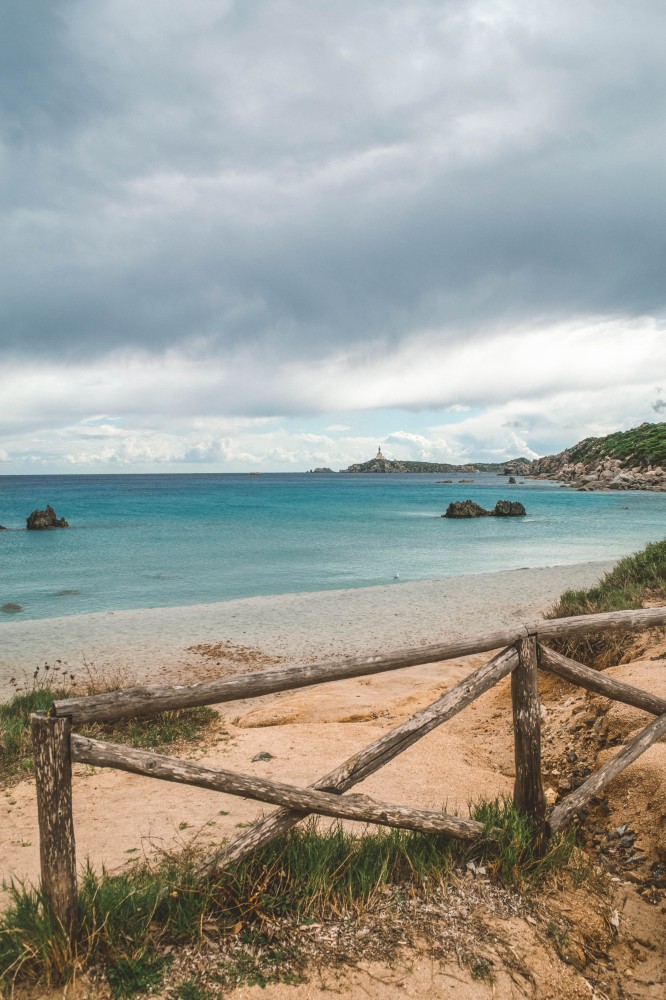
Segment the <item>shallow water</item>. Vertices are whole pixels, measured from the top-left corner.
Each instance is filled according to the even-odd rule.
[[[543,481],[508,487],[503,477],[476,474],[474,484],[441,484],[442,475],[336,475],[266,474],[261,476],[196,474],[29,477],[0,477],[0,523],[13,530],[0,533],[0,604],[19,604],[22,610],[0,613],[0,629],[6,622],[112,610],[189,605],[263,595],[364,587],[412,580],[445,578],[514,568],[569,564],[618,558],[664,536],[666,525],[666,493],[577,493]],[[529,512],[525,518],[452,520],[439,517],[450,501],[469,497],[490,509],[499,498],[519,499]],[[71,523],[67,531],[25,532],[25,516],[48,502]]]

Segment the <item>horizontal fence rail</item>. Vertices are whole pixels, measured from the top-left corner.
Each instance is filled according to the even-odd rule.
[[[383,672],[485,652],[509,646],[528,636],[544,638],[585,634],[590,632],[635,630],[666,624],[666,608],[651,608],[539,621],[489,635],[383,654],[326,663],[275,669],[231,678],[172,686],[148,685],[102,694],[55,701],[50,714],[57,717],[69,716],[74,724],[101,721],[113,721],[124,717],[145,715],[165,710],[216,704]]]
[[[201,787],[265,802],[280,807],[201,863],[199,871],[203,876],[260,848],[311,813],[476,840],[484,829],[477,821],[444,813],[379,802],[363,794],[344,794],[510,675],[515,761],[514,803],[531,818],[536,852],[545,849],[546,838],[562,829],[617,776],[666,733],[666,700],[592,669],[545,646],[543,640],[610,631],[632,631],[666,624],[666,607],[540,621],[480,637],[341,661],[283,668],[187,685],[148,685],[101,695],[57,700],[49,712],[31,716],[39,822],[42,884],[51,913],[73,936],[76,932],[77,887],[71,785],[71,762],[78,762]],[[73,724],[104,721],[243,699],[497,650],[502,650],[426,707],[364,747],[307,788],[215,768],[96,740],[72,732]],[[538,670],[547,671],[588,690],[646,711],[657,717],[547,815],[541,770],[541,727]]]
[[[421,810],[377,801],[365,795],[342,796],[225,770],[215,769],[162,755],[155,754],[72,734],[72,761],[98,766],[115,768],[136,774],[209,789],[307,812],[315,812],[321,815],[431,833],[443,833],[466,839],[476,839],[484,829],[481,823],[440,812]]]

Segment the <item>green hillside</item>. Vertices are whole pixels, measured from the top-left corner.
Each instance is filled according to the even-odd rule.
[[[626,468],[636,466],[643,468],[650,466],[666,466],[666,423],[643,423],[639,427],[597,438],[587,438],[567,450],[567,459],[571,462],[582,462],[587,465],[603,460],[606,456],[620,460]]]

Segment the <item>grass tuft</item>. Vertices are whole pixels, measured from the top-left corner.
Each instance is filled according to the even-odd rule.
[[[587,589],[566,591],[548,614],[547,618],[556,618],[642,608],[646,601],[666,602],[666,540],[648,544],[643,550],[623,559],[594,586]],[[552,641],[553,647],[568,656],[600,669],[619,663],[635,641],[635,635],[630,632],[605,632]]]
[[[19,692],[8,702],[0,705],[0,787],[30,775],[33,769],[32,747],[30,733],[30,715],[35,712],[49,710],[54,701],[68,697],[73,693],[91,694],[118,688],[115,683],[105,685],[89,670],[84,684],[73,687],[74,675],[66,675],[66,681],[56,668],[50,668],[51,674],[43,678],[39,669],[33,675],[32,684],[25,690]],[[218,716],[213,709],[206,707],[161,712],[154,715],[80,727],[79,732],[83,735],[124,744],[143,749],[162,750],[194,741],[217,720]],[[52,676],[55,683],[49,682]]]
[[[0,916],[0,986],[9,989],[17,982],[52,984],[67,982],[78,969],[94,966],[104,968],[115,997],[131,996],[133,991],[157,986],[165,968],[166,948],[199,941],[205,933],[246,935],[249,943],[247,958],[225,973],[229,983],[271,981],[275,975],[253,959],[252,940],[269,926],[284,919],[297,923],[361,911],[391,887],[424,893],[445,885],[453,868],[464,867],[470,861],[487,866],[489,873],[505,884],[525,888],[541,884],[550,873],[568,861],[574,845],[571,836],[554,838],[545,857],[537,859],[531,850],[531,826],[509,801],[480,802],[471,813],[487,827],[483,838],[472,845],[451,838],[384,829],[357,838],[336,825],[321,833],[313,820],[277,839],[255,854],[203,880],[197,871],[197,857],[187,853],[152,866],[147,861],[119,874],[84,872],[79,889],[79,935],[74,948],[49,916],[41,890],[13,884],[9,909]],[[182,986],[183,1000],[197,997],[197,983]]]

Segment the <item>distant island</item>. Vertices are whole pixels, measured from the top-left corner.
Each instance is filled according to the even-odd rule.
[[[416,461],[389,460],[383,454],[380,447],[375,457],[367,462],[353,464],[347,468],[339,471],[343,473],[474,473],[485,472],[512,475],[523,473],[516,466],[527,467],[531,464],[529,459],[518,459],[501,463],[471,463],[463,464],[435,463]]]
[[[498,475],[553,480],[579,490],[590,491],[601,489],[666,491],[666,423],[652,423],[646,422],[635,428],[596,438],[587,438],[559,453],[532,460],[522,457],[499,463],[487,463],[479,462],[460,464],[391,460],[384,456],[380,446],[375,457],[366,462],[353,464],[339,472],[343,474],[375,473],[494,473]],[[314,472],[330,472],[333,470],[319,468]]]

